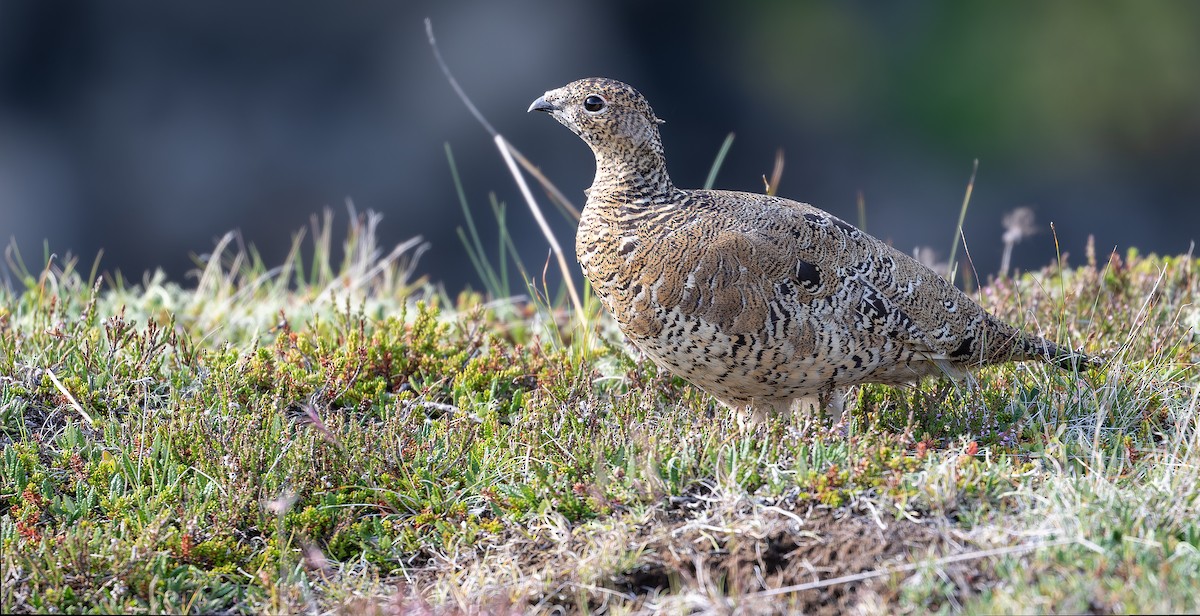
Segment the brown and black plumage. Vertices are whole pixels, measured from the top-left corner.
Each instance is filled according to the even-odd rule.
[[[716,190],[686,190],[675,187],[668,176],[656,115],[635,89],[615,80],[592,77],[544,93],[529,109],[547,112],[586,142],[595,154],[597,169],[578,228],[576,250],[585,275],[628,339],[656,363],[737,409],[786,410],[799,400],[812,400],[845,386],[871,382],[900,386],[937,373],[958,376],[988,364],[1039,359],[1066,368],[1091,365],[1095,360],[1018,329],[994,317],[956,287],[910,257],[840,219],[810,205],[768,195]]]

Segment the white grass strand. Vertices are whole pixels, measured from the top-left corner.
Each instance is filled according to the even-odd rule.
[[[94,421],[72,394],[67,389],[56,376],[52,370],[47,369],[46,372],[55,387],[68,401],[73,408],[86,420],[89,425],[94,425]]]
[[[567,263],[562,249],[545,219],[511,153],[507,142],[502,135],[496,134],[494,140],[529,207],[555,255],[576,312],[582,320],[586,319],[583,306],[574,284],[570,269]]]

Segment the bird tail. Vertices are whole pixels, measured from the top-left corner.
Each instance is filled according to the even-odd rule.
[[[1025,359],[1044,361],[1065,370],[1082,371],[1103,367],[1103,361],[1098,357],[1064,347],[1043,338],[1035,336],[1021,335],[1021,339],[1018,344],[1018,354],[1023,355]]]

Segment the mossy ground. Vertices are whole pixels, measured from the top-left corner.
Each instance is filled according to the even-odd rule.
[[[969,384],[934,379],[911,388],[863,387],[852,392],[844,427],[800,415],[749,428],[706,395],[630,356],[593,299],[585,321],[543,301],[490,301],[472,293],[453,298],[410,277],[412,246],[380,256],[370,215],[355,220],[340,268],[332,265],[327,225],[305,258],[298,249],[281,269],[268,270],[254,254],[222,242],[189,289],[156,277],[98,283],[68,262],[18,274],[0,293],[0,612],[403,612],[650,611],[983,612],[1200,611],[1199,261],[1130,254],[993,281],[977,295],[995,314],[1106,357],[1105,369],[1082,375],[1030,363],[989,369]]]

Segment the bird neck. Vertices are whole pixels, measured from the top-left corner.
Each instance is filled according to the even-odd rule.
[[[648,200],[670,194],[676,191],[667,172],[664,154],[661,144],[657,139],[653,139],[635,150],[613,153],[595,150],[597,170],[589,195],[590,198],[603,197],[607,199],[626,203]]]

